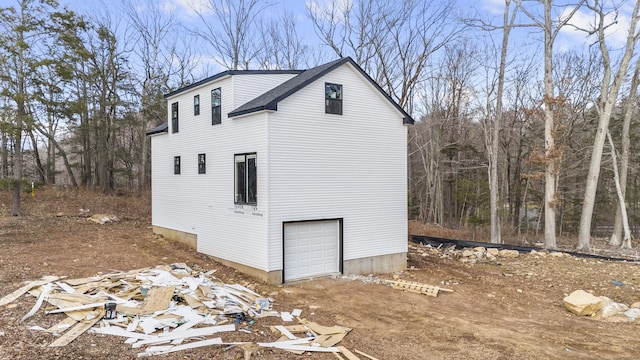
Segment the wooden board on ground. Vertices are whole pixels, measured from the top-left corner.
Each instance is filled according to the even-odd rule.
[[[392,288],[409,292],[417,293],[426,295],[434,297],[437,297],[439,291],[454,292],[450,289],[439,288],[441,287],[420,283],[401,280],[387,280],[387,282],[392,284]]]
[[[305,319],[301,319],[300,322],[306,326],[310,330],[315,333],[319,335],[325,335],[342,333],[346,333],[352,330],[350,328],[336,325],[336,326],[329,327],[317,324],[317,323],[309,321]]]
[[[41,286],[58,280],[60,279],[60,277],[54,276],[47,276],[40,280],[36,281],[32,281],[0,299],[0,307],[8,304],[12,302],[20,297],[35,287]]]
[[[65,319],[54,325],[48,329],[46,331],[50,333],[57,334],[61,334],[74,325],[78,322],[77,320],[71,317],[66,317]]]
[[[158,311],[167,309],[174,294],[175,288],[173,285],[168,287],[155,287],[149,290],[142,304],[138,307],[132,307],[120,305],[117,305],[117,311],[129,315],[136,315],[151,314]]]
[[[59,338],[49,345],[49,347],[62,347],[67,345],[89,329],[99,321],[100,321],[105,314],[104,309],[98,309],[93,312],[94,317],[90,320],[83,321],[78,323],[72,327]]]
[[[356,349],[353,350],[360,355],[361,355],[371,360],[380,360],[376,358],[363,352]]]
[[[344,356],[349,360],[359,360],[361,359],[343,346],[339,346],[337,347]]]

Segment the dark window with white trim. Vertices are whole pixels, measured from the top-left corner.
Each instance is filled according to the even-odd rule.
[[[174,102],[176,103],[172,103],[171,108],[172,129],[172,133],[176,133],[179,131],[178,114],[178,102]]]
[[[205,174],[206,172],[206,155],[204,154],[198,154],[198,174]]]
[[[325,83],[325,113],[342,115],[342,85],[338,84],[329,83]]]
[[[195,95],[194,98],[194,116],[196,116],[200,114],[200,97],[199,95]]]
[[[180,156],[174,156],[174,174],[180,174],[181,172],[181,165]]]
[[[212,125],[221,124],[221,88],[216,88],[211,91],[211,101],[212,121]]]
[[[238,154],[234,156],[235,188],[234,200],[235,204],[242,204],[257,205],[257,176],[256,153],[250,153],[248,154]]]

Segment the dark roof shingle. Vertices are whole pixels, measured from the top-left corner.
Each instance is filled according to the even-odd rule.
[[[349,63],[356,69],[389,101],[404,115],[403,123],[408,124],[413,124],[414,122],[410,115],[401,107],[361,68],[349,57],[345,57],[340,59],[327,63],[305,71],[279,85],[237,108],[229,113],[227,117],[233,117],[260,111],[267,110],[277,111],[277,104],[289,96],[321,77],[345,63]]]

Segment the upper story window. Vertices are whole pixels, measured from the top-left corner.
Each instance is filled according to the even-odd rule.
[[[181,173],[180,156],[174,156],[174,174],[179,174]]]
[[[211,91],[211,100],[212,120],[212,125],[221,124],[221,88],[216,88]]]
[[[176,133],[179,131],[178,112],[178,102],[176,102],[171,104],[171,116],[172,124],[171,129],[172,133]]]
[[[235,204],[242,204],[257,205],[257,176],[256,153],[250,153],[248,154],[239,154],[234,156],[235,170],[235,189],[234,200]]]
[[[206,154],[198,154],[198,174],[206,174]]]
[[[342,85],[338,84],[329,83],[325,83],[325,113],[342,115]]]
[[[200,97],[199,95],[195,95],[194,98],[194,116],[196,116],[200,114]]]

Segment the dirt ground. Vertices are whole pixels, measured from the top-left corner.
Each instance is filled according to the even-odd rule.
[[[632,322],[611,322],[572,315],[562,306],[562,299],[574,290],[583,289],[629,305],[640,300],[640,266],[636,263],[567,257],[541,257],[527,254],[513,259],[500,259],[499,263],[466,264],[434,254],[423,256],[422,248],[411,243],[408,263],[412,270],[395,274],[377,274],[381,278],[389,279],[394,275],[400,278],[453,289],[453,293],[441,293],[437,298],[404,292],[368,281],[367,277],[356,279],[322,279],[277,287],[257,283],[257,291],[275,298],[274,310],[285,311],[300,308],[304,317],[324,325],[344,325],[353,329],[340,344],[350,349],[357,349],[381,359],[638,359],[640,319]],[[37,193],[35,198],[24,197],[24,217],[9,217],[10,201],[9,194],[0,194],[0,298],[20,287],[23,281],[34,280],[46,275],[84,277],[113,270],[125,270],[181,262],[217,270],[215,276],[229,283],[256,283],[256,281],[189,249],[153,235],[150,229],[149,197],[121,196],[100,196],[82,191],[51,188]],[[34,324],[46,328],[60,321],[64,314],[45,315],[43,309],[21,324],[20,319],[35,304],[35,298],[26,296],[0,309],[0,359],[135,359],[138,354],[122,338],[85,333],[64,348],[47,348],[55,338],[47,333],[26,329]],[[278,318],[258,319],[251,333],[222,333],[223,341],[274,341],[278,337],[266,328],[266,324],[282,324]],[[240,359],[243,355],[237,348],[225,352],[221,346],[184,351],[160,358],[202,359]],[[276,350],[263,350],[255,359],[336,359],[332,354],[313,354],[297,355]],[[121,222],[100,225],[87,221],[85,216],[97,213],[116,214]],[[624,286],[616,286],[612,281],[622,282]],[[88,208],[89,214],[78,210]]]

